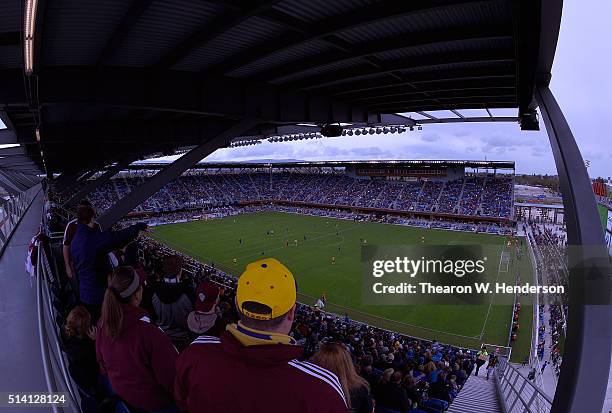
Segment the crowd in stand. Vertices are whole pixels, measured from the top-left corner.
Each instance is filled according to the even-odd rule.
[[[341,209],[329,209],[300,206],[292,206],[272,204],[258,204],[256,205],[212,207],[194,210],[152,213],[126,219],[121,222],[122,226],[144,220],[149,224],[154,226],[159,224],[184,222],[189,220],[219,218],[245,213],[268,212],[278,212],[293,213],[305,215],[320,216],[357,221],[377,222],[398,225],[469,232],[489,233],[493,234],[506,235],[514,233],[512,228],[494,223],[477,223],[459,222],[455,220],[445,219],[434,220],[419,218],[409,218],[390,214],[374,213],[358,213]]]
[[[79,389],[83,410],[89,412],[110,411],[119,405],[132,412],[222,411],[373,412],[375,408],[388,412],[440,412],[445,410],[457,395],[478,364],[476,352],[415,338],[376,328],[318,308],[296,303],[296,284],[289,269],[271,257],[249,264],[240,279],[194,260],[146,237],[135,238],[148,227],[140,222],[117,231],[102,231],[95,221],[92,205],[84,201],[78,206],[77,219],[66,224],[63,260],[66,264],[66,276],[54,291],[63,306],[62,346],[69,358],[69,370]]]
[[[422,180],[416,181],[398,181],[371,179],[358,179],[342,174],[290,173],[249,173],[199,174],[185,175],[169,183],[137,208],[137,212],[172,210],[187,207],[200,207],[254,201],[304,202],[329,206],[335,206],[384,209],[405,212],[432,212],[476,216],[510,218],[512,213],[512,179],[507,177],[468,177],[447,181]],[[97,188],[91,195],[92,203],[100,210],[105,210],[143,182],[143,176],[118,177]]]
[[[549,305],[549,326],[551,333],[550,354],[551,352],[550,360],[553,365],[554,370],[557,377],[560,375],[560,371],[562,358],[562,353],[561,342],[562,338],[565,334],[565,322],[561,310],[561,306]],[[566,307],[564,311],[568,311]]]
[[[538,276],[542,283],[568,286],[567,253],[566,254],[567,238],[563,229],[558,225],[529,221],[525,224],[531,243],[534,247]],[[548,305],[540,304],[540,313],[537,354],[540,361],[544,361],[542,372],[550,361],[552,365],[556,375],[560,374],[562,355],[561,343],[565,332],[567,308],[567,295],[552,298]],[[550,353],[550,360],[544,360],[545,356],[546,334],[548,328],[550,339],[549,347]],[[545,313],[548,312],[548,327],[545,321]]]

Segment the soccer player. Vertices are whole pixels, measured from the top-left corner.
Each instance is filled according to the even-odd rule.
[[[333,256],[331,258],[331,263],[333,266],[336,262],[336,258],[337,257]]]
[[[235,258],[233,258],[233,264],[236,265],[237,265],[237,259]]]
[[[421,242],[424,243],[425,243],[425,238],[423,235],[421,238]]]
[[[324,309],[326,301],[326,297],[324,293],[320,298],[318,298],[315,304],[315,308],[316,308],[320,310]]]
[[[295,246],[297,247],[298,245],[298,241],[296,238],[294,241]]]

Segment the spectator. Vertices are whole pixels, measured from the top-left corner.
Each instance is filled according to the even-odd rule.
[[[205,334],[211,336],[219,337],[221,333],[225,330],[226,323],[224,321],[223,314],[218,305],[219,304],[220,290],[215,284],[209,281],[204,281],[198,285],[196,289],[195,306],[195,310],[188,315],[187,321],[190,331],[199,335]]]
[[[64,230],[63,243],[63,248],[62,248],[66,274],[71,279],[73,278],[74,270],[70,252],[70,245],[76,233],[78,224],[78,219],[74,219],[69,221]],[[77,207],[77,215],[83,217],[84,211],[79,212],[81,208],[90,209],[95,217],[95,211],[92,205],[88,200],[85,199],[80,201]],[[94,221],[91,228],[97,231],[101,231],[100,225]]]
[[[347,412],[347,404],[340,382],[335,374],[311,363],[298,361],[304,351],[289,334],[295,317],[296,301],[296,284],[292,274],[284,265],[271,257],[251,263],[239,279],[236,294],[236,302],[241,319],[237,324],[231,324],[221,337],[200,336],[180,355],[177,365],[177,378],[175,388],[175,394],[179,408],[192,412],[212,412],[223,411],[257,413],[275,411],[319,413]]]
[[[354,413],[373,413],[374,405],[370,392],[370,387],[366,380],[357,374],[352,360],[349,353],[343,345],[339,343],[329,343],[323,345],[317,353],[311,358],[311,362],[336,374],[342,386],[343,391],[347,398],[349,412]]]
[[[417,383],[414,377],[410,375],[405,375],[403,382],[403,386],[409,399],[410,399],[412,403],[420,403],[420,397],[417,386]]]
[[[187,321],[187,317],[193,308],[193,301],[188,280],[182,278],[182,266],[183,262],[180,256],[176,255],[171,255],[163,257],[161,268],[163,275],[153,288],[154,292],[152,299],[152,304],[157,316],[157,323],[164,332],[169,335],[173,342],[180,342],[188,337]]]
[[[382,384],[377,395],[377,404],[388,409],[394,410],[401,413],[407,413],[413,403],[408,397],[406,391],[402,386],[402,373],[398,371],[392,374],[389,382]]]
[[[70,244],[70,253],[79,285],[79,299],[89,311],[94,321],[98,320],[107,282],[108,274],[103,271],[106,266],[100,263],[112,249],[121,247],[138,236],[139,231],[147,229],[147,225],[143,223],[136,224],[119,231],[108,231],[100,232],[93,221],[94,213],[92,207],[80,206],[77,212],[77,228]]]
[[[448,382],[447,384],[446,377],[447,377],[445,372],[440,372],[437,376],[437,380],[431,385],[429,395],[430,393],[430,397],[435,398],[445,401],[449,403],[453,400],[450,395],[451,387]]]
[[[85,307],[81,306],[77,306],[71,310],[61,331],[61,340],[62,350],[67,354],[70,375],[78,387],[81,398],[83,411],[94,411],[97,403],[101,398],[102,391],[99,385],[99,367],[96,359],[95,342],[97,332],[97,328],[91,325],[91,316]]]
[[[145,311],[138,307],[142,298],[142,288],[139,275],[130,267],[117,267],[106,290],[102,310],[102,316],[98,325],[98,333],[96,343],[96,352],[101,371],[108,380],[111,390],[131,407],[152,412],[176,412],[172,396],[175,373],[176,350],[167,336],[151,322]]]
[[[492,353],[489,358],[487,366],[487,373],[486,377],[488,381],[494,369],[497,365],[499,360],[497,354],[493,353]]]
[[[482,365],[487,361],[488,357],[488,353],[486,347],[482,344],[481,350],[477,352],[476,361],[476,367],[475,376],[478,376],[479,370]]]

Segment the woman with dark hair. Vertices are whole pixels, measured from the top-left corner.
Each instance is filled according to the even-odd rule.
[[[350,395],[347,401],[349,412],[354,413],[372,413],[374,410],[374,403],[370,393],[370,387],[367,381],[356,373],[355,367],[349,354],[343,344],[337,343],[329,343],[323,345],[318,352],[313,355],[311,362],[332,372],[337,376],[343,389],[344,395]]]
[[[142,298],[142,288],[139,276],[132,267],[117,267],[114,272],[104,296],[96,343],[97,358],[102,372],[107,378],[112,390],[135,411],[158,412],[177,412],[172,396],[175,373],[175,362],[178,355],[169,338],[156,326],[152,324],[145,310],[138,308]]]

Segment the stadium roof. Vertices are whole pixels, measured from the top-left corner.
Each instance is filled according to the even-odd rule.
[[[515,165],[514,161],[485,161],[451,160],[359,160],[357,161],[281,161],[277,162],[273,161],[219,162],[201,162],[194,166],[194,169],[213,169],[236,168],[266,168],[270,167],[279,168],[329,167],[373,167],[377,166],[414,167],[437,167],[441,168],[454,167],[476,168],[489,169],[514,169]],[[152,170],[164,167],[168,163],[147,161],[145,162],[136,162],[131,164],[128,169]]]
[[[523,129],[536,127],[534,89],[537,82],[548,83],[557,40],[562,3],[558,0],[438,0],[416,1],[350,0],[195,1],[191,0],[5,0],[0,20],[0,116],[9,129],[0,131],[0,143],[20,142],[25,152],[9,161],[0,157],[0,166],[52,172],[97,168],[128,157],[144,157],[211,140],[212,147],[226,144],[211,139],[244,119],[255,119],[255,124],[243,123],[244,134],[269,135],[278,127],[306,122],[322,125],[336,122],[375,124],[387,123],[380,114],[476,108],[515,108]]]

